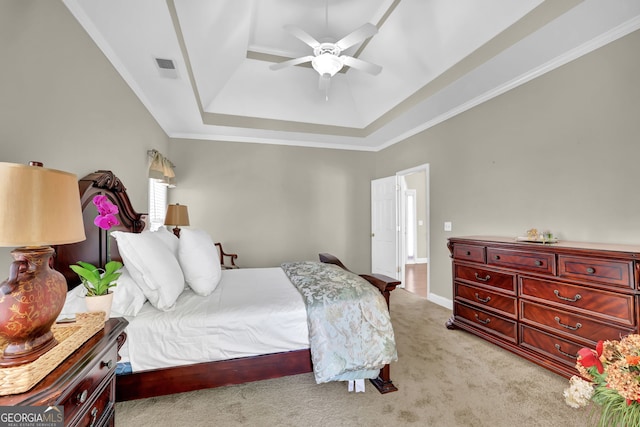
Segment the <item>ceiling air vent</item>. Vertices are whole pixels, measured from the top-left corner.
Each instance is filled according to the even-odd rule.
[[[160,76],[166,78],[178,78],[177,69],[176,69],[174,61],[170,59],[155,58],[156,64],[159,70]]]

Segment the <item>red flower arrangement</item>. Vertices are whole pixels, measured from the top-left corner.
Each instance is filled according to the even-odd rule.
[[[640,426],[640,335],[632,334],[618,340],[599,341],[594,349],[584,348],[579,351],[576,367],[581,375],[586,381],[574,376],[571,380],[571,387],[565,391],[565,397],[568,405],[576,407],[586,405],[590,399],[602,407],[598,426]],[[592,393],[584,390],[587,385]]]

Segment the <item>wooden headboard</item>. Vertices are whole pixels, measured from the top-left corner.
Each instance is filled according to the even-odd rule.
[[[110,260],[121,260],[115,240],[108,233],[116,230],[132,232],[141,232],[145,227],[142,214],[135,211],[132,206],[123,183],[110,171],[100,170],[86,176],[79,181],[79,189],[86,237],[85,241],[72,244],[56,246],[55,269],[61,272],[66,278],[69,290],[80,284],[80,279],[68,266],[79,261],[87,262],[102,267]],[[120,225],[112,227],[109,231],[103,230],[92,223],[97,215],[97,210],[92,201],[95,195],[105,195],[119,210],[118,218]]]

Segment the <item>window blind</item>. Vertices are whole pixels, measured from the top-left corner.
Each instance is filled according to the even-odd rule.
[[[167,207],[167,185],[157,179],[149,178],[149,192],[148,190],[149,198],[149,222],[151,231],[156,231],[159,227],[163,226]]]

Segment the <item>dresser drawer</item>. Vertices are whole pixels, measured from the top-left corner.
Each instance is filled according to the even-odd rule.
[[[477,262],[481,263],[485,263],[485,247],[483,246],[464,245],[460,244],[455,244],[453,251],[453,258],[456,259]]]
[[[107,383],[105,387],[100,390],[97,397],[90,405],[87,411],[75,422],[73,422],[72,426],[110,426],[114,416],[115,394],[115,382],[113,379],[111,382]]]
[[[508,272],[502,272],[454,263],[454,279],[466,281],[491,287],[508,292],[515,295],[517,282],[516,281],[516,275]]]
[[[542,329],[557,331],[557,333],[568,335],[570,339],[585,340],[594,347],[598,340],[613,340],[629,334],[633,331],[613,324],[595,321],[592,318],[553,308],[525,301],[521,301],[520,314],[520,321]]]
[[[612,321],[630,326],[635,326],[636,314],[633,295],[629,295],[569,284],[528,277],[520,277],[519,296],[534,301],[543,302],[561,308],[567,308],[586,315],[600,318],[606,321]]]
[[[559,255],[558,260],[559,267],[558,271],[558,275],[562,277],[592,282],[597,282],[610,285],[628,288],[634,288],[633,277],[633,261],[613,260],[599,259],[595,258],[567,256]]]
[[[487,264],[492,266],[509,268],[545,274],[554,275],[556,270],[555,255],[551,253],[538,252],[532,251],[524,251],[501,249],[488,247],[487,250]]]
[[[574,369],[577,359],[577,353],[584,345],[552,335],[524,325],[520,325],[520,344],[522,347],[538,353],[547,358],[552,359]]]
[[[68,393],[59,404],[64,406],[65,419],[71,419],[77,413],[81,411],[87,411],[85,406],[91,405],[102,386],[105,382],[114,379],[117,357],[117,349],[114,344],[100,358],[96,358],[94,364],[90,370],[76,386]]]
[[[473,326],[486,332],[513,343],[517,343],[517,330],[516,321],[503,318],[499,316],[490,313],[486,311],[471,307],[459,302],[454,302],[454,315],[457,320]]]
[[[517,314],[517,301],[515,297],[507,296],[492,292],[480,287],[476,287],[456,282],[455,285],[456,290],[455,294],[457,300],[484,308],[490,309],[508,317],[516,318]]]

